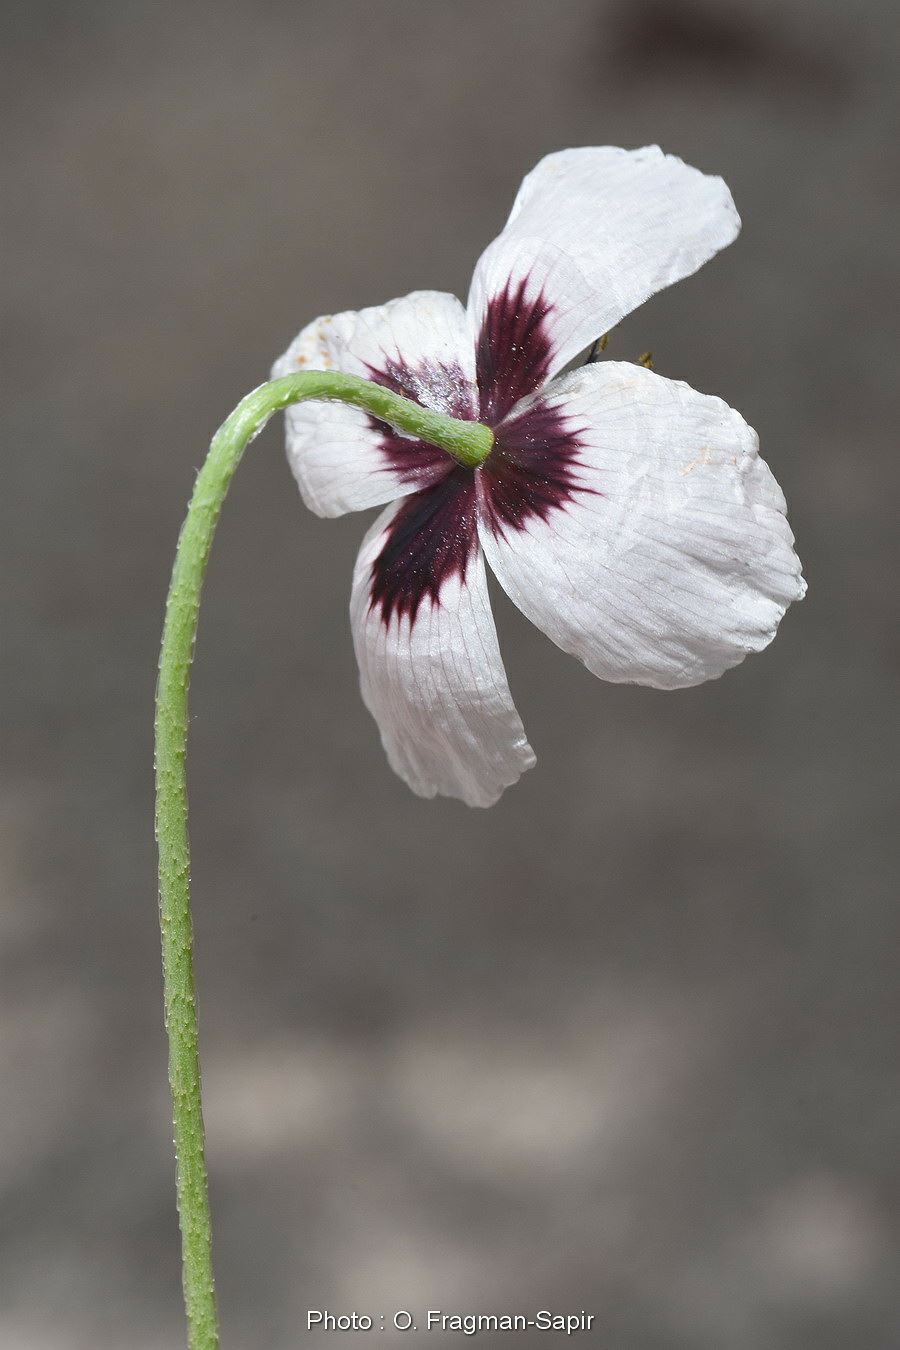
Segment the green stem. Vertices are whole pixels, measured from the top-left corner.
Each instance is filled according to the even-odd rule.
[[[241,401],[216,434],[196,482],[178,544],[166,608],[157,687],[155,728],[156,832],[159,850],[159,886],[165,1017],[169,1046],[169,1077],[173,1104],[177,1197],[182,1240],[183,1284],[190,1350],[215,1350],[219,1342],[211,1256],[210,1220],[201,1099],[189,886],[189,846],[187,824],[186,761],[189,680],[202,584],[216,525],[229,484],[245,449],[276,411],[303,399],[337,400],[362,408],[401,431],[439,446],[460,462],[474,468],[489,454],[493,437],[488,427],[441,416],[368,381],[336,372],[303,371],[260,386]]]

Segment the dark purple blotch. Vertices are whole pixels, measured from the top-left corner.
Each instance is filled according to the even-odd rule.
[[[495,429],[495,443],[479,475],[479,498],[483,516],[495,535],[507,538],[510,530],[523,530],[534,516],[546,522],[554,509],[562,509],[575,491],[593,491],[581,485],[579,477],[582,429],[556,407],[537,397],[530,405]]]
[[[477,547],[478,512],[499,537],[524,528],[534,516],[546,521],[554,510],[563,508],[576,490],[585,491],[578,478],[581,431],[559,409],[538,398],[516,416],[508,416],[517,403],[540,387],[548,378],[552,348],[548,328],[549,307],[541,293],[526,301],[527,282],[509,283],[489,303],[476,345],[478,404],[460,367],[424,361],[414,367],[399,359],[388,359],[382,368],[369,367],[369,377],[403,395],[451,416],[481,421],[495,429],[495,442],[487,461],[476,471],[455,464],[443,450],[399,435],[373,418],[372,423],[382,434],[380,449],[403,483],[419,483],[420,489],[402,501],[387,529],[384,546],[372,566],[370,608],[378,609],[386,626],[394,615],[414,621],[425,598],[437,605],[444,582],[454,575],[464,582],[469,562]]]
[[[527,279],[516,284],[510,281],[488,303],[476,344],[476,364],[480,406],[480,419],[493,428],[510,412],[517,402],[540,387],[548,378],[552,349],[547,321],[551,309],[540,290],[532,299],[526,299]]]
[[[379,608],[386,626],[395,614],[399,620],[406,615],[413,623],[426,596],[436,605],[443,583],[455,574],[463,582],[477,542],[477,514],[474,472],[456,464],[437,482],[403,499],[388,528],[384,546],[372,566],[370,608]]]
[[[367,369],[368,378],[400,395],[413,400],[431,409],[459,419],[477,419],[478,412],[469,382],[461,367],[453,362],[445,364],[424,360],[413,366],[401,359],[388,357],[381,368],[369,365]],[[403,483],[415,483],[425,486],[443,477],[448,467],[448,456],[443,450],[427,442],[403,436],[388,425],[370,416],[370,425],[381,434],[380,449],[387,462]]]
[[[455,362],[441,363],[425,359],[412,366],[399,356],[386,358],[381,368],[368,365],[369,378],[378,384],[433,410],[458,419],[477,419],[478,407],[469,381],[461,366]]]

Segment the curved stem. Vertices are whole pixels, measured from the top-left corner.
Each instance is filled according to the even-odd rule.
[[[169,1078],[173,1104],[177,1197],[182,1240],[183,1284],[190,1350],[215,1350],[219,1340],[212,1268],[209,1204],[202,1115],[189,888],[189,846],[187,824],[186,757],[189,682],[202,584],[218,516],[228,488],[244,450],[277,410],[309,398],[339,400],[364,409],[397,429],[440,446],[460,462],[475,467],[487,457],[493,440],[488,427],[441,416],[367,381],[335,372],[305,371],[264,384],[244,398],[216,434],[196,482],[178,544],[166,607],[157,687],[155,729],[156,830],[159,852],[159,888],[165,1018],[169,1047]]]

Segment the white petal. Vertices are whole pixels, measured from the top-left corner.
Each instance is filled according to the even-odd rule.
[[[462,582],[457,575],[444,580],[437,603],[424,597],[412,622],[407,614],[393,614],[386,624],[379,606],[371,604],[371,566],[383,548],[392,519],[402,503],[387,508],[365,536],[355,568],[350,611],[363,700],[377,722],[391,767],[420,796],[444,795],[459,798],[471,806],[489,806],[536,761],[509,692],[488,597],[483,557],[476,543]]]
[[[562,409],[579,436],[579,489],[561,506],[527,519],[522,528],[492,529],[485,511],[478,527],[487,559],[510,597],[539,628],[603,679],[669,688],[693,685],[717,676],[772,640],[787,606],[805,593],[780,487],[759,455],[756,433],[722,401],[633,365],[602,361],[563,376],[533,400]]]
[[[476,266],[469,298],[469,311],[477,334],[489,312],[490,302],[525,281],[525,303],[541,298],[550,307],[542,325],[549,340],[548,373],[553,374],[655,292],[689,275],[736,237],[741,225],[729,191],[721,178],[708,176],[653,146],[631,151],[613,147],[586,147],[547,155],[523,181],[504,231],[487,249]]]
[[[306,369],[332,369],[385,383],[430,408],[455,416],[477,416],[473,344],[465,311],[456,296],[422,290],[379,307],[320,317],[303,329],[271,370],[274,378]],[[447,455],[375,423],[362,411],[337,403],[311,401],[290,406],[285,412],[288,457],[306,503],[317,515],[332,516],[380,504],[415,491],[447,465]]]

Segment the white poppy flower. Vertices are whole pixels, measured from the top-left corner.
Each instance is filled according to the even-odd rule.
[[[486,585],[485,559],[514,603],[558,645],[606,680],[678,689],[712,679],[771,641],[786,607],[805,590],[780,488],[757,452],[757,435],[729,405],[636,365],[606,360],[557,374],[593,341],[656,291],[690,274],[735,238],[741,225],[726,184],[653,147],[632,151],[603,146],[551,153],[524,179],[505,228],[476,264],[467,309],[452,295],[421,291],[379,307],[321,318],[306,327],[274,367],[274,376],[326,367],[375,380],[439,413],[484,422],[494,430],[494,447],[480,468],[464,468],[442,450],[401,434],[354,408],[336,403],[299,403],[286,410],[288,455],[306,504],[323,517],[391,502],[365,536],[355,569],[350,610],[363,698],[375,719],[392,768],[421,796],[444,794],[487,807],[535,761],[507,685]]]

